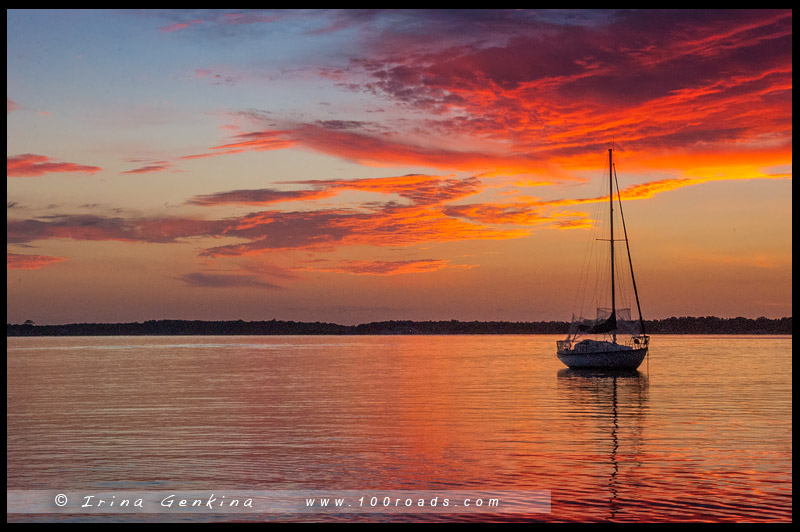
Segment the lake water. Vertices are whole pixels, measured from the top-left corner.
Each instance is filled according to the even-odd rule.
[[[792,521],[792,337],[654,336],[650,356],[635,373],[605,374],[569,371],[555,357],[555,336],[485,336],[81,337],[7,339],[7,489],[35,499],[43,495],[51,506],[47,513],[7,513],[8,521],[202,521],[206,520],[403,521]],[[191,490],[237,497],[236,490],[271,493],[284,489],[292,496],[341,494],[351,505],[362,492],[361,511],[249,509],[232,513],[133,509],[119,513],[88,508],[59,514],[51,502],[53,494],[123,500],[131,493],[166,494]],[[384,493],[430,497],[486,493],[520,501],[545,494],[550,505],[523,513],[412,508],[397,514],[383,510]]]

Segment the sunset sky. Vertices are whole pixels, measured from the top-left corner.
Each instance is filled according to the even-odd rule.
[[[573,310],[575,285],[592,228],[612,143],[645,319],[675,316],[780,317],[792,315],[792,11],[676,11],[312,10],[242,11],[8,10],[7,15],[7,322],[48,324],[169,319],[322,321],[349,324],[386,320],[568,320]]]

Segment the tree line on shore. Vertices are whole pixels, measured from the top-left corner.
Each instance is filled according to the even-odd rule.
[[[267,321],[249,321],[151,320],[140,323],[88,323],[57,325],[37,325],[29,320],[22,324],[7,324],[7,337],[18,336],[103,336],[198,335],[327,335],[432,334],[567,334],[569,322],[553,321],[525,322],[481,321],[405,321],[399,320],[376,322],[350,326],[331,323],[284,321],[274,320]],[[665,319],[645,321],[645,331],[649,334],[792,334],[792,317],[786,317],[777,319],[765,318],[672,317]]]

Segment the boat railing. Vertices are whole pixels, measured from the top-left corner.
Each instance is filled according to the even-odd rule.
[[[629,341],[627,345],[636,349],[648,347],[649,341],[649,335],[639,334],[641,335],[632,336]]]
[[[625,345],[633,349],[639,349],[648,347],[649,341],[649,335],[640,334],[629,337],[627,341],[621,342],[617,341],[620,345]],[[567,351],[573,349],[575,342],[574,338],[571,337],[564,340],[556,340],[558,351]]]
[[[557,345],[557,350],[562,351],[571,350],[573,344],[572,340],[568,339],[566,340],[558,340],[556,341]]]

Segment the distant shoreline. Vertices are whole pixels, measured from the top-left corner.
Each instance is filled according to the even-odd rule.
[[[477,321],[409,321],[397,320],[377,322],[349,326],[331,323],[283,321],[277,320],[259,321],[150,320],[140,323],[88,323],[57,325],[36,325],[30,322],[22,324],[7,324],[7,337],[40,336],[183,336],[276,335],[439,335],[474,334],[478,335],[495,334],[567,334],[569,322],[547,321],[529,322]],[[760,318],[675,317],[665,319],[644,321],[647,334],[735,334],[792,335],[792,317],[776,318]]]

